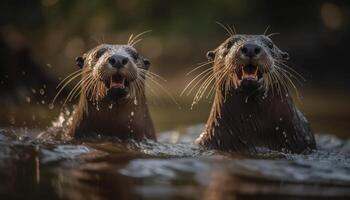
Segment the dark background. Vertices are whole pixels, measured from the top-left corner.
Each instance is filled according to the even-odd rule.
[[[56,86],[59,80],[77,69],[74,65],[74,58],[99,43],[125,43],[130,34],[135,34],[148,30],[152,30],[136,48],[152,61],[152,71],[159,73],[169,81],[165,84],[181,105],[181,110],[164,94],[150,106],[158,130],[164,130],[205,121],[210,105],[205,101],[192,111],[189,108],[191,97],[180,98],[179,94],[191,77],[185,77],[184,74],[201,62],[205,61],[205,52],[214,48],[226,37],[225,31],[215,23],[216,21],[235,26],[238,33],[262,34],[269,25],[269,33],[276,32],[281,33],[273,37],[274,42],[282,49],[290,53],[291,58],[289,64],[308,80],[299,87],[302,97],[297,103],[310,119],[312,126],[316,132],[328,132],[344,137],[348,137],[350,111],[349,101],[350,75],[349,57],[350,47],[349,1],[301,1],[223,0],[217,1],[189,0],[126,0],[104,1],[52,0],[32,1],[6,0],[0,2],[0,112],[1,116],[0,127],[12,127],[45,128],[59,114],[61,106],[57,103],[54,107],[49,104],[57,91]]]

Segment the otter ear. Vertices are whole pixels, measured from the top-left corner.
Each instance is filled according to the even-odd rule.
[[[281,55],[284,60],[289,60],[289,58],[290,58],[288,53],[286,52],[281,52]]]
[[[208,51],[206,55],[207,59],[210,61],[214,60],[216,52],[214,51]]]
[[[84,64],[85,59],[81,56],[77,57],[76,57],[75,61],[76,59],[76,65],[80,68],[81,68],[85,65]]]
[[[145,67],[145,69],[147,69],[148,70],[151,64],[152,63],[148,60],[150,59],[143,58],[142,61],[143,59],[143,63]]]

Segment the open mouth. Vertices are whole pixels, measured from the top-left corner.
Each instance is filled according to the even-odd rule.
[[[111,78],[110,82],[109,89],[125,89],[129,84],[125,77],[122,76],[118,74],[117,75],[113,75]]]
[[[108,93],[107,91],[108,96],[112,99],[116,99],[126,97],[128,93],[129,89],[128,90],[129,82],[123,75],[118,74],[111,76],[110,80],[109,80],[105,82],[107,89],[108,87]]]
[[[262,76],[261,72],[259,71],[259,67],[256,65],[249,64],[244,66],[239,70],[238,75],[239,80],[243,81],[244,80],[254,81],[258,81]]]

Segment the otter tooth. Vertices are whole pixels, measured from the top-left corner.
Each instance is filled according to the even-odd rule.
[[[256,77],[258,73],[258,72],[258,65],[254,74]]]

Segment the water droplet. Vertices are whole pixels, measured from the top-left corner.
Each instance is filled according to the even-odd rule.
[[[134,116],[134,112],[133,111],[129,114],[132,116]]]
[[[10,117],[10,122],[13,126],[16,122],[16,121],[14,117]]]
[[[135,131],[132,129],[129,131],[132,133]]]
[[[278,119],[281,121],[284,119],[281,117]]]
[[[112,109],[113,108],[113,104],[110,104],[109,107],[109,109]]]
[[[51,111],[54,107],[54,104],[50,103],[48,106]]]
[[[282,133],[286,139],[287,135],[285,131],[283,131],[283,133]]]
[[[41,95],[44,95],[45,93],[44,89],[40,89],[39,92]]]
[[[135,97],[134,101],[134,105],[137,105],[138,103],[137,99]]]
[[[275,129],[277,131],[280,129],[279,126],[276,126]]]
[[[45,101],[43,100],[42,99],[41,104],[45,104]]]
[[[31,90],[34,95],[36,92],[36,91],[33,87]]]
[[[26,97],[26,100],[29,104],[31,102],[31,98],[30,97]]]
[[[25,71],[22,71],[22,72],[23,77],[26,73]]]

